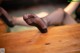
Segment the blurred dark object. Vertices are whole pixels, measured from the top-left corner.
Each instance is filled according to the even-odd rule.
[[[48,0],[41,0],[43,1],[39,0],[4,0],[1,5],[3,8],[8,9],[13,9],[17,8],[15,9],[19,8],[27,6],[27,7],[37,5],[44,3],[48,3]]]
[[[3,8],[8,9],[16,9],[14,8],[18,9],[16,8],[26,7],[24,6],[28,7],[36,5],[47,4],[52,3],[53,4],[57,3],[56,4],[62,3],[60,4],[64,3],[68,3],[68,1],[66,0],[3,0],[2,4],[1,5]]]
[[[79,6],[76,10],[76,21],[80,23],[80,4]]]

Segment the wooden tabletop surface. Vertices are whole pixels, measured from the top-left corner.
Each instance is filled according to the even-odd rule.
[[[7,33],[7,28],[8,28],[6,24],[0,19],[0,34]]]
[[[37,30],[24,31],[22,32],[8,33],[0,35],[0,48],[5,48],[5,52],[8,53],[80,53],[80,24],[76,24],[74,25],[67,25],[63,26],[51,27],[48,28],[48,33],[43,34],[41,33]]]

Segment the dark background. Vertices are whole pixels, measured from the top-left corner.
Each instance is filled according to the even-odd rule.
[[[6,9],[13,9],[17,8],[15,9],[27,6],[28,7],[36,5],[49,4],[49,3],[54,4],[67,4],[69,2],[66,0],[2,0],[1,6]]]

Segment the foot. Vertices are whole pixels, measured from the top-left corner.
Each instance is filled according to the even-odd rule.
[[[46,33],[47,31],[47,26],[44,21],[35,15],[31,14],[27,14],[23,16],[24,21],[28,24],[32,26],[36,26],[40,31],[42,33]]]
[[[4,10],[1,6],[0,8],[0,17],[9,27],[13,27],[14,25],[12,23],[11,17],[10,17],[6,11],[7,10]]]

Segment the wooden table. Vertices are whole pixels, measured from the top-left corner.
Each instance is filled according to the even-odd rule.
[[[75,24],[77,25],[69,25],[63,26],[53,27],[49,27],[48,29],[48,33],[43,34],[41,33],[37,30],[26,31],[22,32],[8,33],[1,35],[0,36],[0,48],[5,48],[6,53],[80,53],[80,24]]]
[[[6,33],[7,32],[7,28],[8,28],[6,24],[0,19],[0,34]]]

